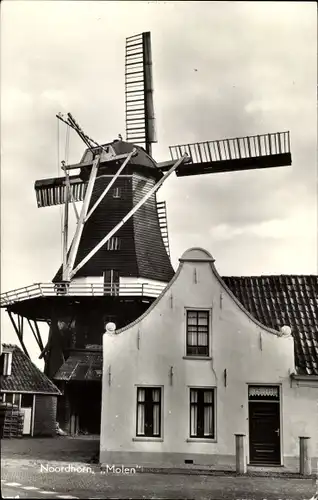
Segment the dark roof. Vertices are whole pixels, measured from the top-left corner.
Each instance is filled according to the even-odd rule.
[[[59,369],[54,378],[56,380],[62,380],[67,381],[71,380],[84,381],[100,381],[102,373],[102,351],[100,347],[100,350],[96,352],[90,352],[80,351],[71,353],[69,357]]]
[[[11,391],[18,392],[28,392],[54,394],[59,395],[60,391],[39,368],[37,368],[22,350],[18,346],[9,344],[2,344],[3,352],[12,351],[12,362],[11,375],[8,376],[0,375],[0,380],[1,392]]]
[[[223,277],[224,282],[248,311],[259,321],[264,325],[277,330],[284,325],[290,326],[294,340],[295,350],[295,363],[298,374],[318,375],[318,276],[312,275],[273,275],[275,276],[231,277]]]
[[[137,154],[130,159],[129,163],[132,165],[136,165],[149,168],[155,172],[157,177],[158,172],[161,178],[162,174],[155,161],[151,156],[147,154],[146,150],[142,147],[138,145],[117,139],[110,143],[104,144],[101,146],[104,147],[111,146],[114,150],[116,155],[121,155],[131,153],[135,149],[137,150]],[[88,149],[86,149],[81,160],[83,162],[90,162],[93,160],[93,156],[92,152]],[[93,151],[96,152],[100,147],[96,147]],[[101,164],[103,160],[101,157]]]

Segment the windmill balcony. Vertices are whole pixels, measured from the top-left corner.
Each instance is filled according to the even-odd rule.
[[[57,297],[55,296],[82,297],[109,296],[151,298],[157,298],[165,288],[165,284],[132,283],[128,284],[121,284],[85,283],[63,282],[57,283],[39,283],[0,294],[0,306],[5,307],[15,303],[40,297]]]

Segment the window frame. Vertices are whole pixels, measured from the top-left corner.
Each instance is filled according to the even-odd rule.
[[[112,197],[115,199],[120,199],[122,197],[121,194],[121,187],[119,186],[115,187],[114,186],[112,193]]]
[[[216,387],[194,387],[190,386],[189,389],[189,414],[189,437],[186,441],[201,441],[216,442],[217,431],[216,420],[217,415],[216,408]],[[200,419],[201,421],[200,430],[203,430],[201,435],[198,434],[198,420],[196,422],[197,434],[193,435],[191,432],[192,424],[191,415],[191,411],[192,407],[196,405],[198,409],[199,399],[199,394],[198,397],[198,402],[191,402],[191,391],[196,391],[202,395],[200,398],[200,406],[202,402],[202,405],[200,411]],[[212,415],[213,435],[204,435],[204,407],[212,407]],[[204,403],[204,391],[212,392],[212,403]],[[198,418],[199,410],[197,410],[197,420]]]
[[[15,406],[21,407],[21,393],[9,392],[4,392],[3,395],[3,402],[11,404]],[[10,400],[8,403],[7,398],[7,397],[12,395],[12,403]]]
[[[194,308],[187,307],[185,310],[185,358],[191,358],[210,359],[211,353],[211,334],[212,316],[212,312],[211,308]],[[207,327],[207,346],[202,346],[200,347],[205,349],[205,353],[199,353],[198,349],[201,345],[198,345],[198,339],[199,333],[198,329],[199,325],[199,313],[203,313],[207,313],[208,324]],[[197,344],[192,346],[188,343],[189,337],[189,333],[188,329],[189,325],[188,320],[189,313],[193,313],[197,313],[197,321],[196,325],[197,329],[196,336],[197,334]],[[189,352],[189,348],[196,348],[196,352]]]
[[[163,441],[163,421],[162,417],[163,401],[163,386],[154,386],[137,385],[136,388],[136,415],[135,436],[134,440],[154,440]],[[146,391],[151,391],[155,390],[159,390],[159,399],[158,403],[151,400],[152,405],[151,406],[153,410],[155,404],[159,405],[159,433],[154,435],[153,430],[153,421],[152,424],[152,434],[146,434],[146,431],[142,434],[138,433],[138,424],[139,406],[145,406],[146,402],[148,405],[150,400],[146,401]],[[139,390],[145,390],[145,401],[138,401]],[[144,414],[145,423],[144,424],[144,432],[146,428],[146,418]]]
[[[121,248],[121,238],[117,236],[112,236],[106,243],[106,250],[109,251],[119,251]]]
[[[12,373],[12,369],[13,355],[12,351],[5,351],[1,353],[1,360],[0,364],[1,368],[1,375],[5,376],[6,377],[11,375]]]
[[[20,398],[20,407],[24,409],[27,408],[33,408],[34,396],[34,394],[30,393],[21,393]],[[22,400],[27,399],[31,400],[27,404]]]

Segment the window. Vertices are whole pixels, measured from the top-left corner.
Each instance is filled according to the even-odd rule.
[[[116,237],[111,237],[106,243],[106,249],[109,250],[119,250],[120,248],[120,238]]]
[[[7,376],[11,375],[12,361],[12,352],[5,352],[1,354],[1,362],[0,360],[1,366],[1,374],[5,376]]]
[[[12,393],[5,393],[4,398],[5,403],[8,403],[14,405],[19,405],[20,401],[20,394]]]
[[[120,187],[115,187],[113,190],[113,198],[121,198],[121,191]]]
[[[215,439],[214,409],[214,389],[190,389],[190,438],[196,438]]]
[[[110,158],[116,155],[111,145],[102,145],[102,147],[98,147],[94,148],[91,150],[87,149],[84,153],[83,158],[82,156],[81,162],[88,163],[92,162],[96,155],[101,155],[101,162],[106,161]]]
[[[22,394],[21,397],[21,407],[25,408],[29,408],[33,406],[33,394]]]
[[[209,311],[205,311],[203,310],[199,311],[191,310],[187,310],[187,356],[209,356]]]
[[[161,433],[161,388],[137,388],[137,436],[154,437],[160,437]]]

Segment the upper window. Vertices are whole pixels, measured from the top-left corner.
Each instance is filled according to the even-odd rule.
[[[146,388],[137,388],[137,436],[154,437],[161,437],[161,388],[154,388],[148,387]]]
[[[121,191],[120,187],[115,187],[113,190],[113,198],[121,198]]]
[[[1,372],[0,374],[6,376],[7,376],[11,375],[12,361],[12,352],[5,352],[1,354],[0,366]]]
[[[187,310],[187,350],[186,354],[189,356],[209,356],[209,318],[210,318],[208,310]]]
[[[5,403],[8,403],[14,405],[19,405],[20,401],[20,394],[14,393],[5,393],[5,395],[4,399]]]
[[[215,432],[214,389],[203,389],[190,389],[190,437],[197,438],[215,439]]]
[[[109,250],[120,250],[120,238],[118,237],[111,237],[106,243],[106,249]]]

